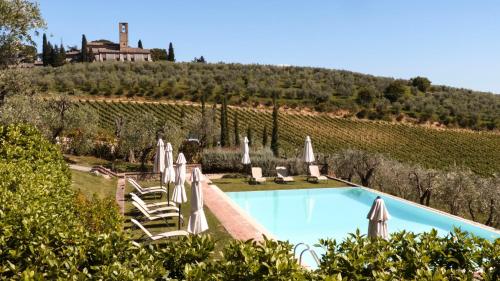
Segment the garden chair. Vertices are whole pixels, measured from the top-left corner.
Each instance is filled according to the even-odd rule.
[[[131,178],[128,178],[127,180],[135,189],[140,195],[143,195],[157,193],[167,193],[167,190],[163,187],[158,187],[160,186],[155,187],[151,187],[145,188],[141,186],[138,182]]]
[[[310,181],[318,183],[320,181],[328,180],[328,178],[320,174],[319,169],[317,165],[310,165],[309,168],[310,175],[307,177],[307,181]]]
[[[178,218],[180,215],[180,217],[183,223],[183,216],[177,212],[154,213],[150,213],[139,204],[135,201],[131,203],[143,214],[143,216],[149,221],[151,221],[159,219]]]
[[[286,167],[281,166],[277,166],[276,169],[277,177],[276,175],[275,182],[279,183],[283,183],[292,182],[294,181],[293,177],[289,176],[288,172],[286,168]]]
[[[251,170],[252,175],[250,179],[250,183],[254,184],[257,183],[261,183],[266,181],[266,178],[262,177],[262,169],[259,167],[252,167]]]
[[[164,202],[152,203],[148,204],[145,202],[138,196],[134,193],[130,193],[130,195],[132,200],[140,205],[146,210],[150,213],[169,211],[179,212],[179,211],[178,207],[171,205],[176,203],[171,202]]]
[[[157,240],[171,238],[171,237],[186,236],[190,234],[187,231],[183,230],[168,231],[154,235],[150,234],[152,233],[146,229],[141,223],[134,219],[131,219],[131,222],[135,224],[137,226],[147,235],[149,239],[150,240],[145,243],[150,243]]]

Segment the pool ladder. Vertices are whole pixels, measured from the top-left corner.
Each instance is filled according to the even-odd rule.
[[[307,244],[302,242],[297,244],[296,244],[294,248],[294,255],[295,257],[300,246],[304,246],[304,249],[300,252],[299,259],[298,261],[301,266],[302,264],[302,258],[304,254],[304,253],[309,252],[313,258],[317,266],[321,265],[320,264],[320,260],[316,252]]]

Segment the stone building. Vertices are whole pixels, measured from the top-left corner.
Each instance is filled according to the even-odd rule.
[[[95,62],[96,61],[152,61],[151,57],[151,53],[149,49],[145,49],[129,47],[128,42],[128,23],[119,23],[119,43],[115,43],[107,40],[100,40],[88,42],[87,46],[89,50],[94,57]]]

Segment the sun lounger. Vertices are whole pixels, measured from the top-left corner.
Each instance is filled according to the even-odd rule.
[[[126,180],[134,187],[137,192],[141,195],[156,193],[167,193],[167,190],[163,187],[151,187],[145,188],[143,187],[133,179],[129,178]]]
[[[279,183],[283,183],[292,182],[294,181],[293,177],[289,176],[286,167],[278,166],[277,168],[276,166],[276,171],[277,175],[275,179],[275,182]]]
[[[180,217],[183,222],[183,218],[182,215],[177,212],[156,213],[151,213],[144,209],[141,205],[134,201],[132,203],[143,215],[148,221],[151,221],[159,219],[178,218],[180,215]]]
[[[175,203],[171,202],[164,202],[152,203],[148,204],[145,202],[138,196],[134,193],[130,193],[131,198],[132,200],[140,205],[146,210],[150,213],[164,212],[168,211],[172,211],[179,212],[179,210],[175,205]]]
[[[307,177],[307,181],[320,182],[318,181],[328,180],[328,178],[324,176],[320,175],[319,169],[317,165],[310,165],[309,168],[310,175]]]
[[[252,167],[251,170],[252,176],[250,179],[250,183],[261,183],[266,181],[266,178],[262,177],[262,169],[259,167]]]
[[[183,230],[168,231],[154,235],[152,235],[150,231],[149,231],[140,223],[136,220],[131,218],[131,222],[135,224],[137,226],[147,235],[149,239],[150,240],[145,243],[150,243],[157,240],[171,238],[171,237],[186,236],[190,234],[187,231]]]

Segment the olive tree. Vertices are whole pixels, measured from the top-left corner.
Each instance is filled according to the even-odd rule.
[[[37,3],[33,1],[23,0],[0,0],[0,69],[5,68],[10,65],[18,62],[19,54],[26,48],[25,45],[35,45],[34,41],[32,37],[33,32],[32,31],[45,26],[45,23],[41,15],[39,7]]]

